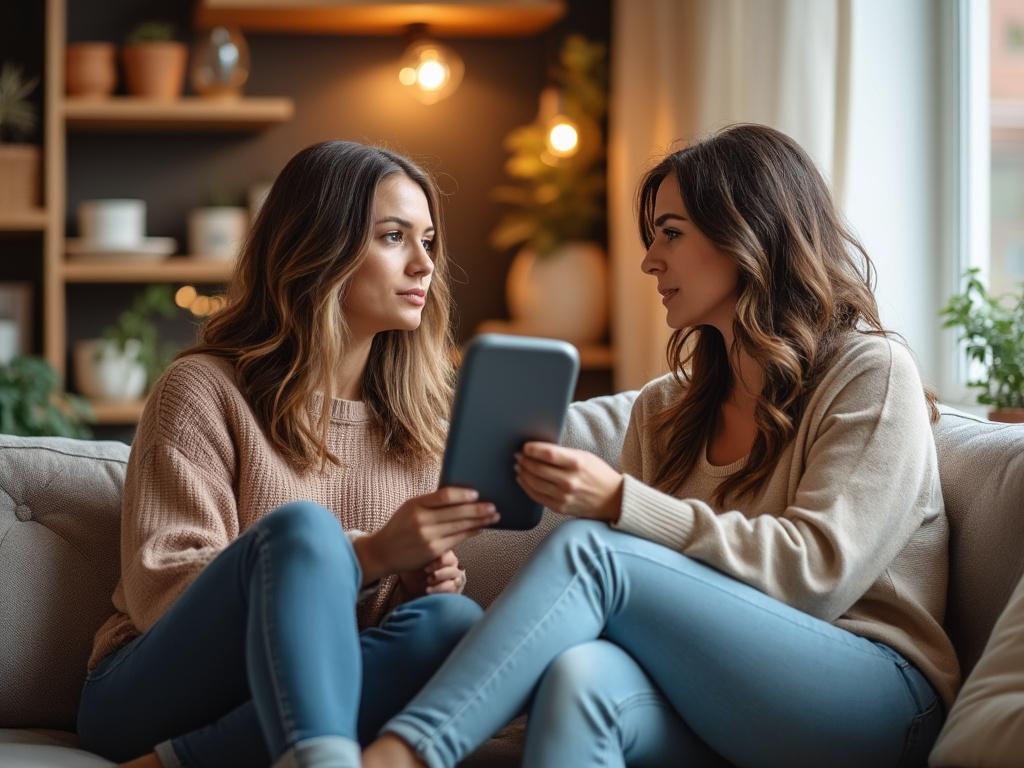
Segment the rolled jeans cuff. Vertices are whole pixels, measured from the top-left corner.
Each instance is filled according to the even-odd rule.
[[[422,731],[418,723],[404,720],[401,714],[389,721],[381,731],[379,735],[389,733],[402,739],[416,754],[419,759],[425,763],[428,768],[447,768],[454,763],[444,759],[429,735]]]
[[[173,747],[171,740],[166,740],[156,745],[154,749],[162,768],[186,768],[179,758]]]
[[[341,736],[328,735],[309,738],[297,742],[275,761],[272,768],[305,768],[310,765],[325,768],[360,768],[361,758],[361,749],[358,742]]]

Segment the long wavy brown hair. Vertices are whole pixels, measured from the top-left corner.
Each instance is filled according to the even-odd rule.
[[[721,333],[713,326],[692,326],[672,332],[667,349],[667,363],[682,387],[682,397],[652,419],[656,437],[660,442],[662,462],[655,473],[654,486],[676,493],[692,470],[717,426],[720,409],[735,383],[729,360],[742,347],[764,370],[764,385],[755,408],[757,435],[745,465],[717,486],[713,499],[721,507],[730,493],[740,497],[757,492],[767,481],[786,445],[792,440],[810,396],[852,332],[895,337],[882,326],[873,292],[875,270],[869,256],[838,215],[825,181],[806,152],[787,135],[763,125],[737,124],[666,157],[643,177],[637,192],[639,231],[646,248],[655,238],[654,213],[658,187],[670,173],[677,179],[687,214],[700,231],[737,263],[738,277],[733,349],[727,349]],[[937,414],[932,393],[924,391],[933,419]]]
[[[232,362],[239,387],[269,440],[284,458],[301,470],[338,462],[327,446],[330,417],[329,403],[350,338],[345,316],[346,289],[363,261],[372,237],[372,207],[377,188],[389,175],[404,174],[424,191],[435,228],[431,285],[418,330],[379,332],[373,340],[363,383],[363,396],[382,435],[384,450],[400,458],[439,456],[443,449],[453,384],[450,282],[438,190],[428,174],[408,159],[387,150],[342,140],[315,144],[295,154],[275,180],[242,249],[229,289],[226,307],[210,317],[201,332],[199,343],[179,355],[208,353]]]

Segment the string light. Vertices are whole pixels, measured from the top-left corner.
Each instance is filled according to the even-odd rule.
[[[196,317],[206,317],[218,311],[226,306],[226,299],[220,295],[204,295],[199,293],[193,285],[184,285],[175,292],[175,304],[181,308],[189,310]]]
[[[460,84],[464,71],[464,65],[460,57],[451,49],[434,41],[421,38],[423,28],[417,28],[410,34],[417,39],[407,48],[402,57],[398,76],[399,82],[410,90],[419,101],[426,104],[433,104],[452,94]]]

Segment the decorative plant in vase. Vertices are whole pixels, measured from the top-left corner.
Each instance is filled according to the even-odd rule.
[[[0,366],[0,433],[24,436],[53,436],[89,439],[92,435],[87,423],[94,418],[87,402],[81,398],[64,392],[60,388],[58,375],[44,359],[28,356],[18,356]]]
[[[946,318],[943,327],[958,328],[960,342],[965,342],[969,361],[983,367],[984,375],[968,381],[969,387],[978,389],[977,402],[991,407],[989,418],[997,421],[1024,422],[1024,292],[1007,296],[992,296],[978,278],[979,270],[975,268],[966,272],[967,284],[963,293],[952,296],[939,313]]]
[[[26,143],[12,143],[17,139],[27,139],[34,133],[37,123],[37,109],[28,98],[38,85],[38,78],[25,79],[22,68],[6,61],[0,68],[0,180],[0,212],[28,211],[38,207],[40,186],[40,151],[37,145]]]
[[[605,334],[607,319],[607,267],[604,252],[595,240],[602,240],[605,221],[605,146],[601,127],[607,108],[607,72],[604,46],[574,34],[565,40],[554,79],[557,85],[543,91],[537,120],[514,130],[506,137],[505,146],[511,153],[505,171],[520,183],[496,188],[494,198],[510,207],[492,234],[492,244],[500,250],[521,245],[508,275],[507,296],[514,331],[560,337],[578,343],[598,342]]]
[[[151,285],[138,295],[130,307],[119,315],[117,321],[102,331],[102,338],[79,341],[75,347],[76,382],[80,391],[87,396],[98,400],[117,401],[128,401],[140,398],[168,364],[173,354],[173,348],[166,344],[160,344],[158,330],[154,321],[158,317],[172,317],[177,310],[170,285]]]
[[[162,101],[174,101],[182,95],[187,57],[187,47],[175,39],[175,28],[172,23],[161,21],[146,21],[134,27],[127,37],[123,51],[126,87],[129,93],[134,96]]]

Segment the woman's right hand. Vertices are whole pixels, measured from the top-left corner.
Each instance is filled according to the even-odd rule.
[[[380,531],[358,538],[354,544],[366,582],[371,582],[386,575],[422,568],[459,543],[498,521],[499,516],[493,504],[478,502],[478,494],[475,490],[455,487],[445,487],[434,492],[405,501]]]

